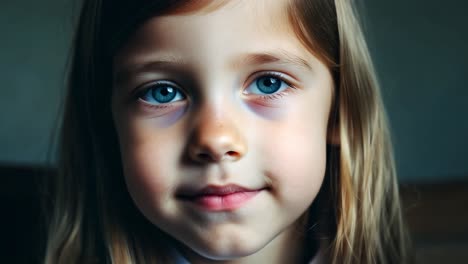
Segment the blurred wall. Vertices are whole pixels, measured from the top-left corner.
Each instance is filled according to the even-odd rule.
[[[401,178],[405,180],[422,180],[429,181],[468,178],[468,34],[467,23],[468,2],[461,0],[366,0],[363,8],[366,15],[366,28],[369,42],[382,87],[382,91],[391,123],[398,167]]]
[[[404,181],[435,181],[468,178],[468,33],[466,26],[468,2],[460,0],[437,1],[433,0],[365,0],[359,8],[365,15],[365,30],[382,86],[382,91],[391,123],[400,178]],[[0,112],[0,163],[14,163],[40,165],[45,163],[63,91],[65,67],[72,33],[72,25],[78,9],[73,1],[48,0],[44,1],[9,0],[0,2],[0,29],[2,33],[0,45],[0,73],[1,79]]]
[[[0,74],[1,78],[0,91],[0,162],[5,163],[43,164],[46,160],[52,134],[57,118],[58,109],[63,92],[65,67],[69,49],[72,33],[73,18],[72,13],[76,10],[71,1],[55,0],[36,1],[30,0],[6,0],[0,2],[0,30],[1,34],[0,49]]]

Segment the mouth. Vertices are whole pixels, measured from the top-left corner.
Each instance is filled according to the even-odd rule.
[[[248,188],[236,185],[230,185],[220,186],[210,185],[199,190],[189,189],[183,190],[177,194],[177,198],[185,202],[189,203],[207,211],[231,211],[239,208],[243,206],[251,200],[261,192],[267,189],[265,188]]]

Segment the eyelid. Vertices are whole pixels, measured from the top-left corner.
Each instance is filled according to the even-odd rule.
[[[187,94],[185,90],[176,82],[169,80],[164,79],[160,80],[154,80],[147,82],[144,83],[134,88],[131,93],[131,97],[133,98],[137,98],[143,94],[154,85],[164,84],[168,84],[175,87],[176,88],[186,97]]]
[[[249,77],[245,85],[244,86],[242,93],[245,94],[246,89],[255,81],[259,78],[261,77],[268,76],[272,76],[277,78],[284,82],[286,85],[292,88],[297,88],[293,80],[292,81],[293,78],[284,73],[276,71],[260,71],[253,74],[253,75]]]
[[[181,102],[185,101],[188,97],[185,91],[175,82],[170,80],[164,79],[160,80],[155,80],[147,82],[134,88],[131,93],[129,99],[131,104],[132,103],[136,102],[142,106],[147,109],[154,109],[159,111],[162,110],[168,111],[168,110],[173,108]],[[182,97],[182,100],[173,101],[165,103],[153,104],[142,98],[154,85],[159,85],[162,84],[168,84],[178,90]]]

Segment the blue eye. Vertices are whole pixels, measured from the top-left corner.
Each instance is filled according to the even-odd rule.
[[[246,93],[259,94],[273,94],[283,90],[289,87],[289,86],[279,75],[281,74],[267,74],[269,75],[264,75],[257,78],[246,88]]]
[[[182,100],[186,97],[181,93],[179,88],[175,87],[175,85],[168,83],[164,82],[160,82],[152,85],[148,88],[142,92],[142,94],[138,97],[146,102],[154,105],[163,104],[169,103]]]

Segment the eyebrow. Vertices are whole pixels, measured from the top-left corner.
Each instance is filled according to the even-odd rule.
[[[160,56],[156,59],[145,62],[125,65],[116,68],[116,72],[113,80],[117,83],[121,83],[126,81],[133,76],[139,73],[148,72],[164,69],[176,69],[180,66],[189,64],[181,57],[170,55],[163,55],[165,56]]]
[[[301,68],[309,71],[313,70],[312,66],[304,59],[296,55],[284,50],[277,50],[272,52],[247,53],[239,56],[228,65],[233,69],[239,69],[248,65],[260,65],[273,63],[277,63]],[[158,57],[158,58],[144,63],[128,65],[122,67],[118,67],[115,76],[115,82],[120,83],[124,82],[134,75],[143,72],[149,72],[162,69],[166,70],[171,69],[176,70],[183,66],[190,64],[181,57],[172,55],[166,55]]]
[[[245,65],[259,65],[273,63],[277,63],[299,67],[311,71],[312,67],[306,60],[296,55],[291,53],[284,50],[278,50],[273,52],[251,53],[246,54],[241,56],[232,63],[231,68],[237,69]]]

